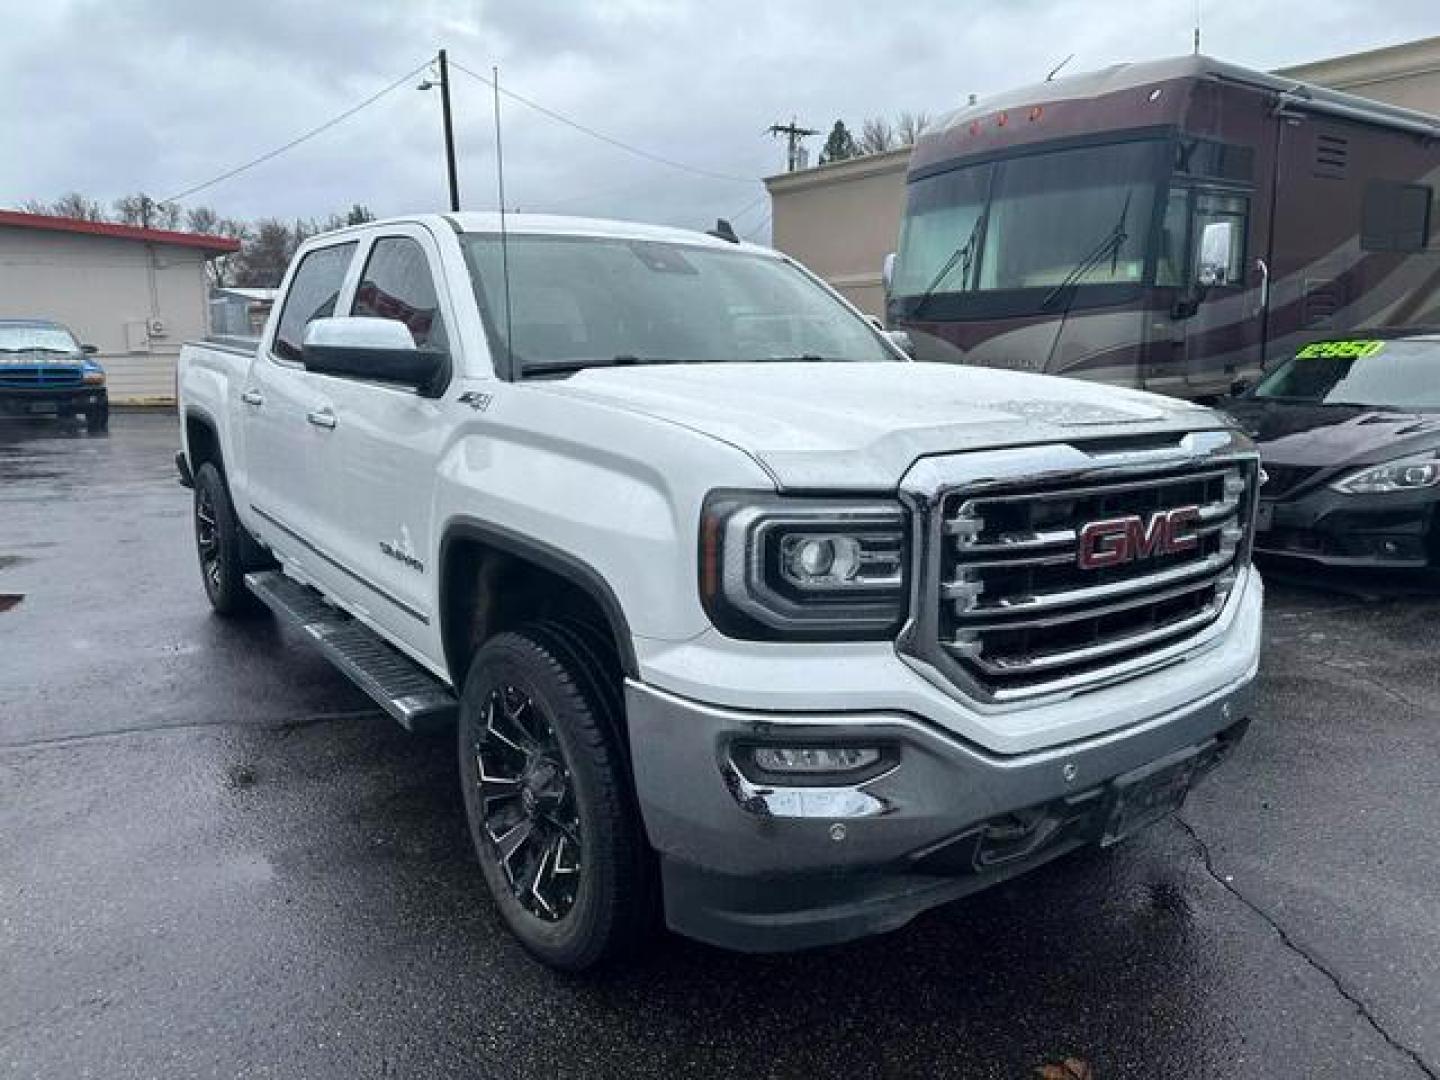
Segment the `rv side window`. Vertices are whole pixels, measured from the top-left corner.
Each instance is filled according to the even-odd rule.
[[[1361,248],[1368,251],[1414,252],[1424,250],[1428,241],[1432,189],[1428,186],[1372,179],[1366,185],[1362,204]]]
[[[1248,197],[1241,194],[1176,187],[1170,191],[1162,224],[1156,264],[1156,284],[1160,286],[1181,286],[1193,281],[1201,236],[1207,223],[1227,221],[1234,223],[1237,240],[1231,251],[1225,281],[1231,285],[1243,282],[1245,267],[1245,242],[1248,218]]]

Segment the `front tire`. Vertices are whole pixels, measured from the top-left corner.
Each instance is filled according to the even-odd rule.
[[[635,807],[610,682],[614,681],[599,651],[576,629],[560,624],[537,624],[492,638],[477,652],[466,679],[459,722],[460,771],[471,834],[487,884],[507,926],[531,954],[550,967],[567,971],[584,971],[624,954],[640,942],[652,924],[654,890],[651,860]]]
[[[87,427],[87,431],[92,434],[98,434],[108,431],[109,415],[108,399],[103,398],[96,403],[88,407],[85,414]]]
[[[214,611],[223,616],[231,616],[254,611],[258,605],[243,581],[247,563],[244,557],[246,536],[236,517],[224,476],[212,462],[205,462],[195,474],[193,506],[195,540],[206,594]]]

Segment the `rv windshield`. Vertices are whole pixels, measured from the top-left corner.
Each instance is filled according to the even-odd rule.
[[[952,170],[911,182],[891,294],[902,301],[922,297],[1037,289],[1035,308],[1059,285],[1133,285],[1145,282],[1155,195],[1165,165],[1166,145],[1162,140],[1146,140],[1027,155]],[[975,238],[965,258],[951,258],[974,234]],[[1092,254],[1103,245],[1103,258]]]

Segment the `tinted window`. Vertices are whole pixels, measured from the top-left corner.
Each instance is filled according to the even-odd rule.
[[[314,250],[304,257],[292,279],[281,315],[273,346],[273,351],[284,359],[300,361],[305,328],[314,319],[332,316],[356,244],[352,242]]]
[[[417,346],[446,349],[447,340],[433,279],[423,248],[415,240],[393,237],[378,240],[372,248],[362,279],[357,288],[351,311],[351,315],[383,318],[402,322],[409,328]]]
[[[1252,393],[1256,398],[1330,405],[1352,405],[1414,410],[1440,410],[1440,341],[1432,339],[1358,340],[1316,342],[1305,346],[1260,382]]]
[[[1409,252],[1422,250],[1427,245],[1431,191],[1428,186],[1382,181],[1369,181],[1365,189],[1362,213],[1362,246],[1363,250]]]

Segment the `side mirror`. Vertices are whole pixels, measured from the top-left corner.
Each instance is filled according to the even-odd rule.
[[[896,254],[893,252],[887,254],[884,258],[882,266],[882,279],[884,290],[887,295],[890,293],[893,281],[896,258]]]
[[[1235,241],[1235,223],[1228,221],[1214,221],[1206,224],[1202,232],[1196,275],[1197,283],[1206,288],[1226,283]]]
[[[1229,391],[1230,397],[1240,397],[1254,385],[1254,380],[1247,376],[1237,377],[1230,385]]]
[[[422,391],[432,386],[444,368],[449,355],[441,350],[417,348],[409,328],[399,321],[370,317],[318,318],[307,325],[302,346],[302,361],[307,371],[322,374],[366,379],[412,387]]]
[[[99,352],[98,347],[92,344],[81,344],[81,351],[86,355],[95,355]]]

